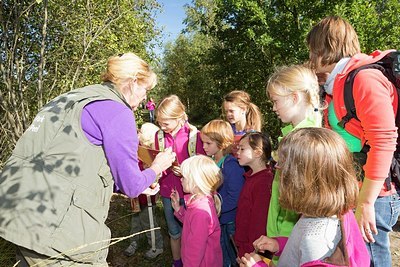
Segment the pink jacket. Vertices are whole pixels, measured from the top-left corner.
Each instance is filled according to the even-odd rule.
[[[182,205],[179,211],[173,214],[183,223],[183,226],[181,244],[181,255],[184,266],[192,267],[203,266],[213,267],[218,266],[222,266],[222,250],[220,244],[220,239],[221,231],[215,205],[212,196],[203,196],[190,200],[192,193],[184,196],[187,208],[185,209]]]
[[[189,157],[188,145],[190,129],[188,123],[185,123],[183,127],[178,131],[174,138],[171,134],[164,133],[165,148],[172,147],[172,149],[176,154],[177,159],[179,164]],[[170,169],[166,169],[168,170],[164,171],[159,181],[160,187],[160,195],[169,199],[172,189],[176,189],[179,193],[180,196],[183,196],[184,194],[180,178],[175,175]],[[196,154],[201,154],[205,155],[202,142],[200,138],[200,131],[198,131],[196,146]],[[156,132],[155,137],[155,148],[159,150],[159,145]]]

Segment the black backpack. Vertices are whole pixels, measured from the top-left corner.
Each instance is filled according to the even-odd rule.
[[[345,128],[346,123],[353,119],[359,120],[356,114],[356,110],[354,102],[353,91],[354,78],[361,70],[368,69],[377,69],[381,71],[387,79],[395,85],[398,97],[400,100],[400,51],[392,51],[378,61],[374,63],[362,66],[350,72],[347,76],[344,87],[344,101],[347,113],[338,124],[340,127]],[[389,191],[391,187],[390,181],[393,181],[398,189],[400,189],[400,104],[399,102],[395,121],[398,128],[398,134],[396,150],[393,157],[391,167],[385,182]],[[365,144],[360,152],[354,153],[355,161],[362,166],[366,163],[367,155],[370,148],[368,144]]]

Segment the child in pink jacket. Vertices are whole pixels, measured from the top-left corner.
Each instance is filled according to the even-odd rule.
[[[184,192],[190,193],[184,196],[186,207],[180,205],[180,197],[178,191],[172,189],[171,196],[172,207],[175,211],[174,214],[183,224],[181,244],[181,255],[184,266],[207,266],[211,267],[218,266],[222,266],[222,251],[220,243],[220,239],[221,231],[218,216],[221,210],[221,201],[215,192],[222,182],[222,175],[219,167],[215,164],[211,158],[202,155],[198,155],[187,159],[181,165],[182,178],[181,179]]]

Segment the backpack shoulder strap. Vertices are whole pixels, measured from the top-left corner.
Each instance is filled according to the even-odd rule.
[[[157,133],[157,138],[159,149],[160,151],[164,151],[165,149],[164,133],[162,130],[158,130]]]
[[[354,118],[354,119],[359,120],[356,113],[355,102],[354,104],[353,88],[355,77],[361,70],[368,69],[376,69],[380,70],[386,77],[385,71],[386,73],[385,68],[378,64],[368,64],[351,71],[348,75],[345,82],[343,96],[346,109],[346,115],[342,117],[338,124],[341,128],[345,128],[345,126],[350,120]]]
[[[382,58],[373,63],[362,66],[350,72],[347,77],[345,82],[344,89],[344,100],[347,113],[341,120],[338,124],[340,127],[344,128],[346,123],[353,118],[359,120],[356,114],[353,93],[353,88],[355,76],[362,70],[367,69],[376,69],[380,70],[387,79],[394,84],[397,90],[400,90],[400,51],[393,51],[385,55],[383,58]]]
[[[198,131],[196,127],[195,126],[188,123],[189,127],[189,132],[188,149],[189,157],[196,155],[197,139],[197,135]]]

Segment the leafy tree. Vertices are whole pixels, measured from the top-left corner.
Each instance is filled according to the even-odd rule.
[[[19,137],[29,125],[34,116],[43,104],[60,93],[92,83],[98,83],[100,74],[104,69],[106,61],[109,56],[128,51],[133,51],[147,60],[152,61],[146,50],[154,43],[159,33],[152,15],[161,7],[155,0],[88,0],[66,1],[5,0],[1,2],[0,11],[1,26],[0,31],[0,68],[2,75],[0,99],[1,124],[0,131],[0,149],[2,150],[1,163],[8,157],[10,151]]]
[[[305,44],[305,38],[312,26],[325,16],[334,14],[339,15],[350,21],[358,32],[363,51],[368,53],[378,48],[382,49],[399,47],[399,41],[398,37],[399,27],[397,16],[400,10],[400,2],[393,0],[354,0],[350,1],[340,0],[336,1],[304,0],[193,0],[191,4],[186,6],[186,32],[193,34],[201,33],[205,37],[213,40],[211,48],[207,45],[201,55],[201,62],[207,62],[208,68],[202,71],[209,71],[206,76],[212,81],[203,90],[202,95],[207,95],[212,91],[216,102],[220,103],[222,96],[231,90],[240,89],[249,92],[255,103],[263,110],[265,122],[265,130],[271,134],[274,141],[280,134],[280,129],[281,124],[271,110],[271,105],[266,98],[265,85],[268,78],[278,65],[300,64],[308,60],[308,50]],[[195,71],[189,71],[190,64],[186,66],[187,61],[193,61],[190,57],[179,58],[181,64],[185,65],[185,72],[181,73],[179,80],[191,80],[190,73],[199,74]],[[192,47],[190,42],[186,47]],[[183,95],[188,92],[179,92]],[[194,79],[194,83],[199,82]]]

